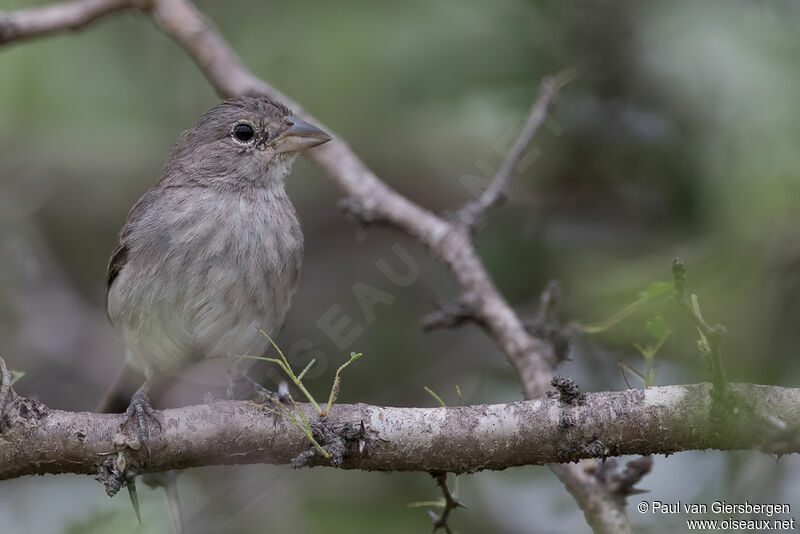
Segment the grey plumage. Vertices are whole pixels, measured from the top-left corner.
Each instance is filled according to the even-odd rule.
[[[121,333],[128,352],[128,361],[149,376],[176,372],[200,358],[262,353],[269,343],[256,328],[261,328],[273,337],[281,327],[298,284],[303,253],[303,235],[293,206],[285,192],[284,183],[297,152],[331,139],[325,133],[292,116],[286,107],[263,98],[244,98],[227,101],[207,112],[194,127],[180,135],[158,182],[135,203],[121,231],[109,265],[108,276],[107,310],[111,322]]]
[[[157,420],[147,395],[157,376],[174,373],[203,358],[264,353],[269,343],[259,329],[273,337],[281,327],[298,284],[303,254],[303,238],[299,221],[283,186],[297,152],[331,140],[327,134],[293,116],[286,107],[261,97],[229,100],[208,111],[195,126],[178,137],[158,182],[135,203],[117,239],[108,268],[106,306],[111,323],[120,331],[127,349],[127,363],[145,373],[146,381],[133,395],[122,427],[134,422],[139,440],[148,448],[149,432],[148,417]],[[174,475],[165,486],[177,533],[182,530]],[[138,516],[138,502],[132,479],[128,489]],[[107,409],[118,394],[108,392],[102,406]],[[118,379],[117,383],[124,388],[125,379]]]

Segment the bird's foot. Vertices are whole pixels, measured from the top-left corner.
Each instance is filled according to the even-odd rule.
[[[155,423],[161,431],[161,424],[157,417],[149,399],[146,388],[142,387],[132,396],[130,404],[125,413],[121,428],[125,428],[132,423],[136,425],[136,434],[139,441],[149,451],[149,443],[151,423]]]

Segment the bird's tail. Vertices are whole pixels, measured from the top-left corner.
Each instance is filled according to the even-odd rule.
[[[165,492],[166,502],[173,527],[174,534],[184,534],[184,522],[178,495],[177,480],[179,471],[175,470],[171,470],[165,472],[149,474],[142,477],[145,483],[152,488],[163,487]]]

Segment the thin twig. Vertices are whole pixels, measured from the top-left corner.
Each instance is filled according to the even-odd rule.
[[[537,99],[532,106],[527,119],[525,125],[506,155],[501,165],[489,186],[478,198],[462,207],[457,214],[458,220],[467,227],[473,227],[485,211],[501,202],[513,173],[528,146],[539,129],[546,119],[548,111],[554,102],[560,89],[574,77],[573,71],[569,70],[560,73],[555,76],[548,76],[542,81]]]
[[[653,456],[644,456],[628,461],[623,469],[619,469],[619,462],[615,459],[611,459],[604,462],[599,466],[591,470],[600,483],[604,485],[609,492],[620,497],[624,497],[643,492],[635,487],[647,473],[651,471],[653,464]]]
[[[446,302],[437,297],[434,301],[434,304],[437,309],[425,315],[421,321],[422,329],[426,332],[430,332],[434,330],[441,329],[455,328],[470,321],[474,322],[477,314],[475,303],[471,302],[466,297],[461,297],[452,302]]]
[[[455,509],[461,507],[466,508],[466,506],[455,497],[450,490],[447,484],[447,472],[431,473],[435,479],[442,492],[444,500],[444,507],[442,513],[438,515],[432,511],[429,512],[434,521],[433,528],[434,533],[443,528],[447,534],[452,534],[453,532],[448,523],[448,519],[451,512]]]
[[[8,13],[0,12],[0,45],[12,42],[43,36],[65,30],[79,30],[94,21],[106,15],[119,11],[136,8],[146,8],[146,0],[75,0],[70,2],[56,3],[40,7],[20,10]]]

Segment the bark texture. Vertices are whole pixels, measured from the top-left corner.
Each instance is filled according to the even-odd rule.
[[[329,417],[320,419],[309,405],[302,405],[322,446],[343,450],[341,468],[385,471],[472,472],[630,454],[668,454],[685,450],[722,449],[759,449],[779,454],[800,452],[798,433],[786,434],[784,430],[800,428],[800,389],[740,384],[730,384],[732,399],[728,416],[720,417],[712,407],[709,383],[695,385],[655,387],[647,389],[580,394],[568,397],[554,392],[540,399],[505,404],[431,408],[395,408],[366,405],[335,405]],[[119,433],[122,415],[64,412],[22,397],[14,397],[7,402],[0,424],[0,480],[34,474],[80,473],[93,474],[123,453],[126,465],[142,473],[211,465],[258,463],[287,464],[312,449],[310,442],[293,424],[251,403],[223,401],[156,412],[163,429],[151,438],[150,453],[138,447],[132,435]],[[321,455],[310,455],[304,465],[330,465]]]

